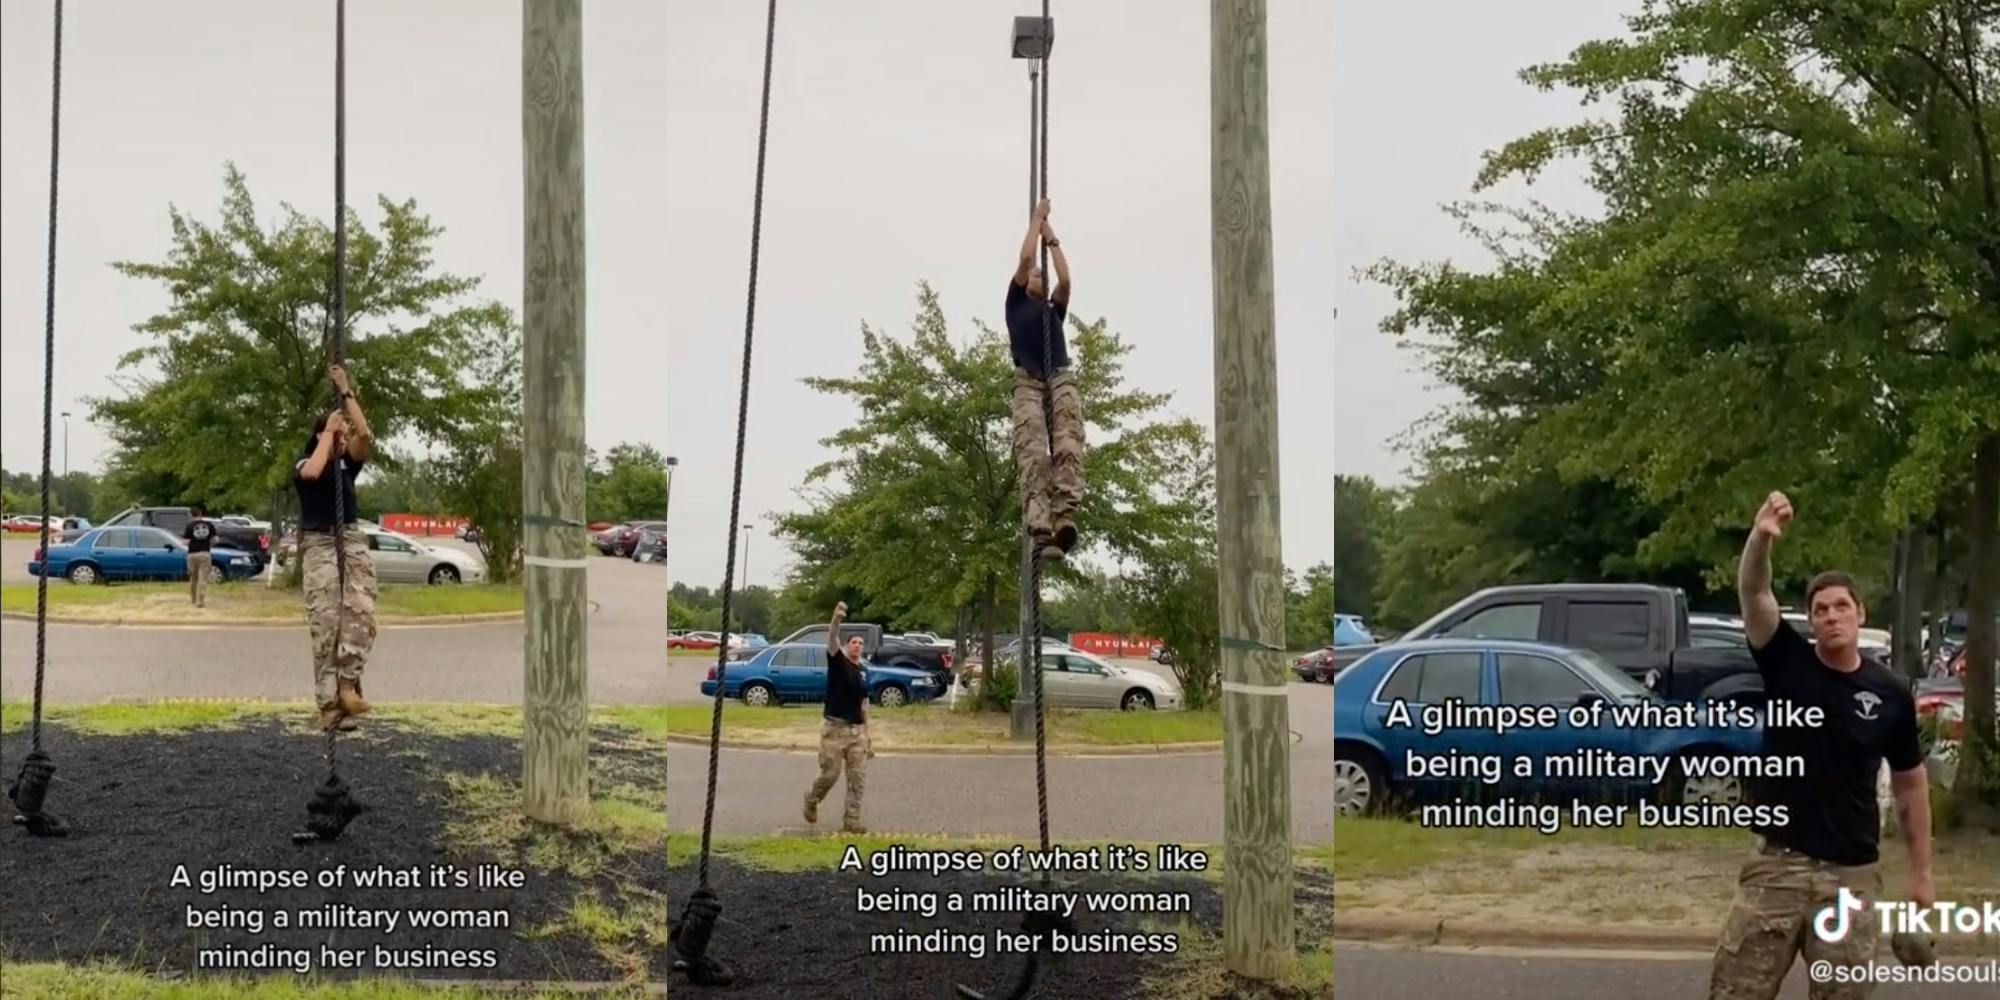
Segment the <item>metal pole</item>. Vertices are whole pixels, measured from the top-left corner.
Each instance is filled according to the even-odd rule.
[[[678,459],[674,456],[669,456],[665,459],[666,467],[666,493],[662,521],[667,525],[661,558],[663,574],[667,576],[665,583],[666,597],[666,630],[671,631],[671,584],[670,561],[672,531],[670,522],[671,486]]]

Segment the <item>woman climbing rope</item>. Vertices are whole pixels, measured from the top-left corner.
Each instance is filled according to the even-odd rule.
[[[372,433],[343,367],[334,364],[328,371],[341,399],[341,407],[321,415],[295,463],[294,482],[300,504],[299,550],[308,609],[321,728],[355,729],[354,718],[369,711],[361,689],[362,673],[377,632],[375,607],[379,584],[369,554],[366,532],[358,527],[355,481],[370,455]],[[336,543],[344,550],[346,586],[342,588]]]
[[[1015,372],[1011,401],[1015,455],[1023,485],[1028,527],[1045,563],[1063,559],[1078,543],[1074,514],[1084,495],[1082,468],[1085,446],[1083,406],[1072,376],[1063,328],[1069,306],[1071,285],[1068,263],[1048,222],[1049,200],[1039,200],[1019,249],[1016,268],[1007,292],[1005,311]],[[1051,293],[1044,271],[1034,263],[1038,241],[1047,247],[1058,279]]]

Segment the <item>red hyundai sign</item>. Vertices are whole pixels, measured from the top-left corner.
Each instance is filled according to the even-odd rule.
[[[455,534],[457,527],[467,523],[467,518],[447,515],[427,515],[395,513],[384,514],[380,522],[383,528],[406,535],[417,536],[449,536]]]
[[[1088,632],[1071,634],[1068,641],[1071,646],[1083,651],[1103,656],[1118,657],[1146,657],[1160,641],[1149,637]]]

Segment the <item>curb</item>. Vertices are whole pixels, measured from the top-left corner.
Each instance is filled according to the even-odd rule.
[[[1335,907],[1334,938],[1344,940],[1397,943],[1424,946],[1467,946],[1545,948],[1557,947],[1654,951],[1712,951],[1716,942],[1716,932],[1710,929],[1549,923],[1499,925],[1467,919],[1429,915],[1378,915],[1342,913]]]
[[[1502,925],[1466,918],[1431,915],[1343,914],[1335,907],[1334,939],[1422,947],[1476,947],[1538,949],[1575,949],[1712,953],[1715,949],[1723,915],[1719,910],[1714,927],[1623,926],[1568,923],[1547,923]],[[1936,950],[1939,956],[1966,957],[1991,953],[1994,942],[1975,935],[1940,935]],[[1885,934],[1878,959],[1890,955]]]
[[[105,627],[116,626],[198,630],[206,629],[255,628],[305,628],[307,623],[302,619],[278,618],[224,618],[195,621],[164,621],[148,619],[123,619],[77,618],[49,615],[46,622],[53,625],[88,627],[92,626]],[[524,620],[525,611],[429,616],[378,616],[377,623],[380,627],[448,626],[486,624]],[[23,612],[0,612],[0,619],[31,622],[37,621],[35,615]]]
[[[1124,756],[1213,753],[1223,751],[1224,744],[1220,741],[1198,743],[1109,745],[1071,744],[1046,745],[1045,750],[1048,756]],[[1009,756],[1033,755],[1034,748],[1007,744],[968,744],[881,748],[878,755]],[[720,743],[723,749],[807,752],[818,752],[817,741],[793,741],[764,743],[725,739]],[[673,733],[665,735],[668,742],[707,747],[708,737]]]

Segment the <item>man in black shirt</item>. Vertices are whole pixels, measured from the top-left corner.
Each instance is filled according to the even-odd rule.
[[[1712,966],[1711,1000],[1768,999],[1776,994],[1796,956],[1852,967],[1872,964],[1879,940],[1872,904],[1881,894],[1877,776],[1885,759],[1891,769],[1896,807],[1911,859],[1910,898],[1925,908],[1933,904],[1928,783],[1919,743],[1914,702],[1905,685],[1883,666],[1860,655],[1857,640],[1866,612],[1853,580],[1843,572],[1822,572],[1809,584],[1807,600],[1815,640],[1811,644],[1783,619],[1771,585],[1770,549],[1794,514],[1784,493],[1772,493],[1759,510],[1739,567],[1739,591],[1747,640],[1763,677],[1768,698],[1823,712],[1822,726],[1766,728],[1765,754],[1803,759],[1805,777],[1761,782],[1752,790],[1763,803],[1786,806],[1790,821],[1783,827],[1758,828],[1758,849],[1741,870],[1736,901],[1728,917]],[[1825,941],[1813,926],[1820,910],[1839,905],[1843,889],[1862,900],[1864,911],[1844,914],[1845,936]],[[1866,996],[1866,982],[1838,983],[1824,978],[1808,987],[1813,999]]]
[[[353,718],[369,711],[361,690],[361,677],[377,631],[375,609],[378,586],[365,531],[359,528],[355,482],[371,454],[372,433],[343,368],[334,365],[329,371],[342,400],[341,408],[321,416],[295,463],[294,484],[300,504],[299,547],[314,655],[317,697],[322,728],[354,729]],[[346,576],[343,588],[335,549],[338,544],[344,555]]]
[[[1015,454],[1023,486],[1027,526],[1044,559],[1062,559],[1077,543],[1074,513],[1083,496],[1082,461],[1085,448],[1083,406],[1071,374],[1064,332],[1071,289],[1070,272],[1059,241],[1047,224],[1050,204],[1045,198],[1037,206],[1019,250],[1016,269],[1008,289],[1005,310],[1015,374],[1011,403]],[[1048,247],[1058,280],[1052,294],[1046,290],[1046,277],[1034,262],[1038,238]],[[1049,420],[1044,419],[1043,402],[1046,393],[1050,409]],[[1047,365],[1044,361],[1044,335],[1047,339]]]
[[[863,640],[859,635],[851,637],[843,646],[838,637],[847,609],[843,601],[835,609],[828,632],[826,698],[819,756],[820,774],[805,796],[804,817],[809,824],[816,823],[818,807],[840,775],[844,764],[847,778],[842,832],[857,834],[865,833],[860,818],[867,760],[874,756],[867,726],[867,694],[862,666]]]
[[[212,557],[212,545],[217,532],[214,523],[206,519],[204,507],[197,505],[190,508],[190,519],[182,536],[188,547],[186,562],[190,583],[190,593],[191,601],[195,607],[205,607],[205,597]]]

